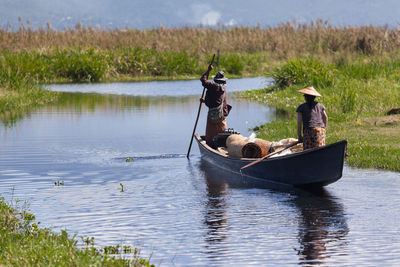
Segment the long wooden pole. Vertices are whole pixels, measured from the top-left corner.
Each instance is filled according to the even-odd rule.
[[[202,102],[200,102],[198,110],[197,116],[194,127],[192,134],[190,143],[187,154],[187,158],[189,159],[190,152],[193,140],[193,139],[197,125],[199,118],[202,105]],[[204,98],[205,88],[204,86],[203,89],[201,98],[203,99]],[[214,54],[211,61],[210,65],[212,65],[214,61],[215,55],[216,54]]]
[[[265,159],[270,157],[287,149],[296,145],[301,142],[296,141],[298,142],[296,142],[284,147],[284,148],[271,153],[261,158],[246,165],[241,168],[240,170],[242,170],[246,168],[256,164],[260,162]]]

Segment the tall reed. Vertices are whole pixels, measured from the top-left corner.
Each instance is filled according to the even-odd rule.
[[[354,27],[350,26],[342,27],[334,27],[326,21],[318,20],[309,24],[287,22],[274,27],[263,28],[259,27],[231,27],[207,28],[203,27],[193,28],[188,27],[182,28],[170,28],[160,27],[156,29],[123,29],[107,30],[79,25],[74,29],[69,29],[57,31],[50,28],[34,30],[21,24],[18,31],[14,32],[7,29],[0,29],[0,50],[20,51],[25,50],[35,50],[43,52],[53,48],[90,47],[97,49],[115,49],[123,47],[138,47],[160,51],[184,51],[192,55],[212,54],[219,49],[222,53],[235,52],[255,53],[260,52],[267,52],[277,58],[288,58],[301,55],[355,54],[376,55],[396,51],[400,48],[400,30],[396,28],[370,26]]]

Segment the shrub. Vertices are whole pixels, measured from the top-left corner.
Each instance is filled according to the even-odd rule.
[[[224,70],[226,72],[230,74],[240,75],[243,71],[245,66],[245,63],[241,56],[237,54],[235,54],[229,53],[231,54],[227,54],[220,58],[220,68]]]
[[[273,73],[272,76],[275,80],[277,86],[281,88],[297,84],[302,84],[306,86],[325,87],[331,86],[333,82],[333,76],[336,71],[333,65],[324,63],[320,60],[316,58],[309,57],[305,58],[293,59],[287,62],[282,66],[277,68]]]
[[[109,66],[106,55],[101,53],[98,53],[92,48],[85,50],[69,50],[57,51],[54,60],[54,66],[55,72],[58,77],[70,79],[75,82],[96,82],[100,80],[104,75],[107,71]]]

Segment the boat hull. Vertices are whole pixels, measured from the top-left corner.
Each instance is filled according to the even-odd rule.
[[[252,162],[257,159],[235,158],[230,157],[222,154],[208,146],[199,135],[194,135],[199,147],[202,159],[220,168],[252,179],[263,180],[269,183],[294,186],[295,187],[319,187],[324,186],[339,180],[342,176],[345,155],[347,144],[345,140],[325,146],[283,156],[270,158],[264,160],[254,165],[241,170],[242,167]]]

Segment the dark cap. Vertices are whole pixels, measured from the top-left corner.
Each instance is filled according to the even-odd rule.
[[[225,73],[223,71],[219,71],[219,73],[218,71],[214,78],[214,81],[220,81],[224,82],[228,79],[225,77]]]

